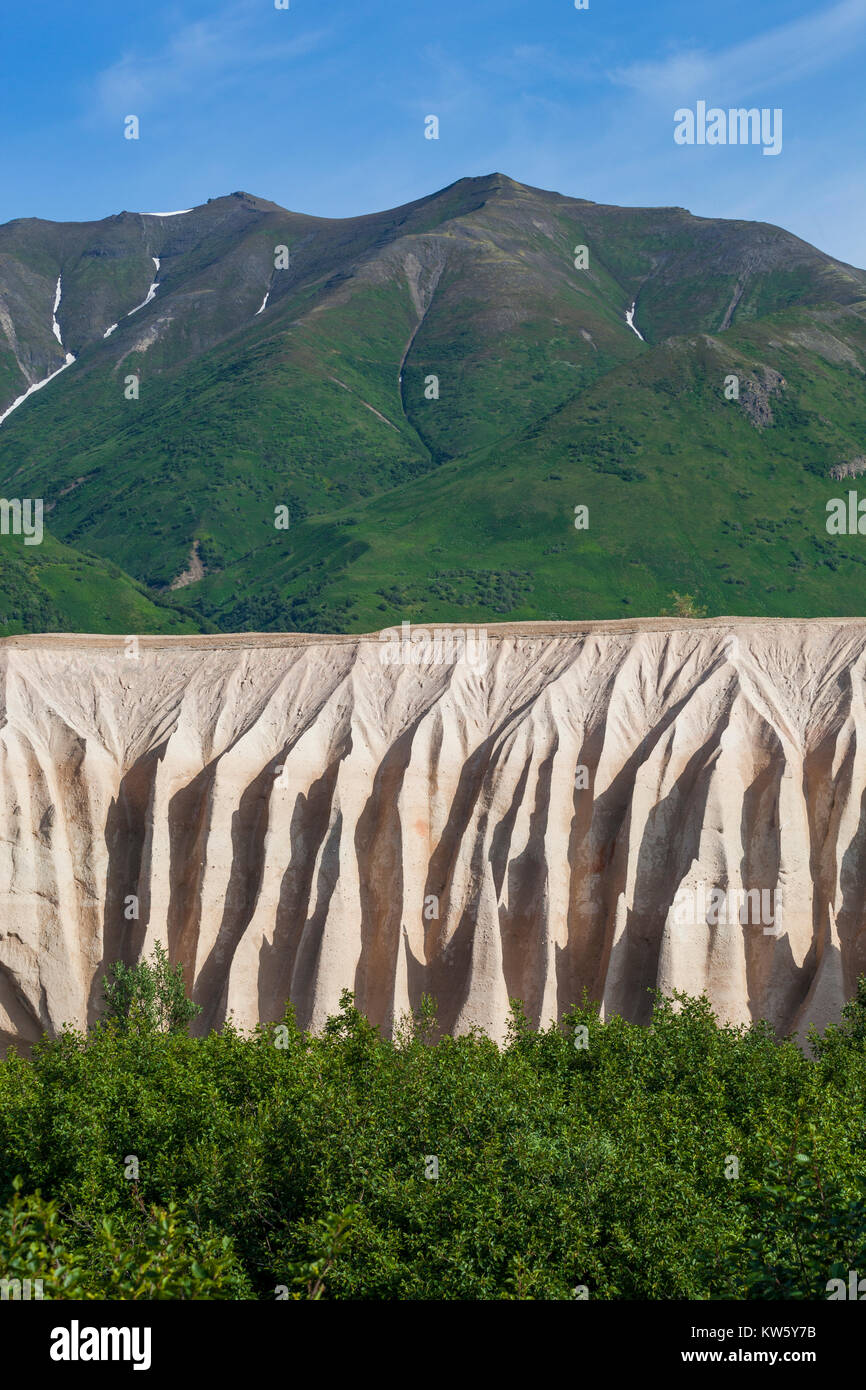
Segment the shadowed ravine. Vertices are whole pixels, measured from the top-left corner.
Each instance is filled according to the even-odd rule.
[[[830,1022],[866,967],[866,706],[866,620],[670,620],[491,627],[485,664],[385,665],[378,637],[244,636],[141,638],[137,658],[125,657],[126,639],[70,635],[9,638],[0,645],[0,1042],[30,1042],[68,1022],[83,1027],[96,1016],[105,964],[166,945],[203,1009],[198,1028],[278,1018],[290,998],[302,1025],[318,1029],[348,986],[361,1009],[387,1029],[426,992],[436,995],[442,1027],[504,1033],[510,997],[521,997],[533,1022],[550,1022],[587,990],[611,1012],[646,1021],[651,987],[707,993],[721,1017],[738,1022],[763,1016],[783,1033]],[[783,905],[778,935],[756,922],[683,920],[676,904],[697,886],[766,891]]]

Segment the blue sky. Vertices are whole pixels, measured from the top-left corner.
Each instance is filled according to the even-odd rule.
[[[568,0],[290,0],[290,10],[276,10],[273,0],[179,0],[175,3],[116,0],[0,0],[0,35],[4,80],[0,96],[0,221],[27,215],[63,220],[99,218],[121,210],[169,211],[243,188],[299,211],[341,217],[398,205],[466,176],[500,171],[526,183],[598,201],[630,205],[680,205],[698,214],[777,222],[843,259],[866,267],[866,0],[810,4],[800,0],[592,0],[583,12]],[[775,158],[752,146],[679,146],[673,141],[674,110],[700,101],[726,108],[743,105],[783,109],[783,149]],[[123,139],[123,120],[132,113],[140,119],[140,140]],[[438,141],[424,139],[424,117],[434,113],[441,123]]]

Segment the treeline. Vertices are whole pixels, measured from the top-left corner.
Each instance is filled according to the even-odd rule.
[[[533,1031],[515,1002],[508,1039],[502,1048],[480,1034],[437,1040],[431,1000],[388,1041],[357,1011],[348,992],[320,1037],[299,1030],[291,1014],[246,1036],[231,1027],[193,1039],[180,976],[161,958],[117,975],[105,994],[110,1016],[86,1036],[70,1031],[0,1065],[0,1279],[41,1279],[44,1298],[623,1299],[826,1298],[829,1280],[866,1272],[866,978],[839,1025],[814,1038],[811,1056],[761,1023],[743,1029],[718,1025],[706,999],[657,999],[650,1027],[600,1017],[587,1001],[548,1030]]]

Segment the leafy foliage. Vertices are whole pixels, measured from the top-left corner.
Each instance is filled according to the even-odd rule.
[[[31,1298],[37,1281],[41,1281],[40,1296],[50,1299],[174,1300],[242,1297],[250,1291],[234,1258],[229,1238],[202,1237],[171,1203],[167,1210],[152,1209],[142,1220],[119,1223],[106,1218],[90,1230],[86,1241],[60,1217],[56,1202],[44,1200],[39,1192],[22,1198],[21,1178],[14,1179],[12,1200],[0,1212],[0,1268],[5,1278],[31,1282]]]
[[[185,1030],[192,1018],[201,1012],[201,1007],[186,997],[182,965],[171,967],[165,949],[156,942],[151,965],[143,961],[131,967],[120,961],[111,966],[112,979],[105,979],[103,994],[108,1018],[115,1020],[121,1030],[141,1033],[157,1031],[174,1032]]]
[[[508,1036],[501,1047],[482,1034],[438,1037],[434,1002],[425,998],[388,1040],[357,1010],[350,993],[316,1037],[298,1028],[292,1011],[244,1036],[231,1025],[198,1039],[142,1007],[143,1028],[109,1022],[84,1035],[69,1031],[0,1066],[0,1268],[45,1279],[47,1296],[198,1297],[337,1299],[572,1299],[581,1284],[593,1299],[825,1298],[828,1280],[866,1264],[864,1164],[866,1064],[866,981],[842,1020],[807,1053],[763,1023],[740,1028],[718,1024],[706,999],[656,998],[649,1027],[601,1017],[586,998],[553,1026],[537,1031],[515,1001]]]

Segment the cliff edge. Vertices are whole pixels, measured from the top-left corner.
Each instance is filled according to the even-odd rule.
[[[533,1022],[552,1021],[586,989],[611,1012],[646,1021],[651,987],[707,993],[719,1016],[737,1022],[762,1016],[783,1033],[833,1021],[866,964],[866,619],[764,620],[732,619],[497,625],[452,642],[455,629],[369,637],[277,635],[133,638],[54,634],[0,640],[0,1042],[28,1043],[68,1022],[82,1027],[96,1017],[106,965],[165,944],[203,1010],[197,1028],[278,1018],[290,998],[302,1025],[318,1028],[350,987],[360,1008],[384,1028],[432,992],[447,1031],[478,1025],[501,1038],[511,997],[521,998]]]

